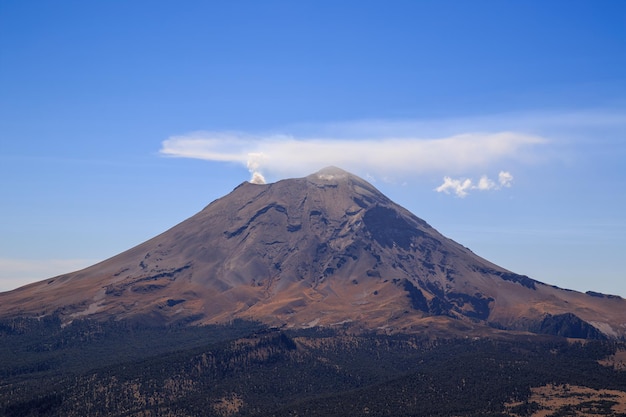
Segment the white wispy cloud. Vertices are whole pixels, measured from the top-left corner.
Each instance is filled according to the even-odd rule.
[[[298,137],[290,135],[254,135],[231,132],[196,132],[185,135],[173,136],[162,142],[160,153],[167,156],[202,159],[212,161],[239,163],[248,168],[258,182],[267,174],[279,177],[305,175],[328,165],[335,165],[349,170],[383,177],[391,175],[457,174],[490,168],[495,164],[522,158],[536,145],[545,143],[546,139],[539,136],[515,132],[504,131],[493,133],[466,133],[437,138],[383,136],[362,138]]]
[[[598,140],[596,128],[601,128],[606,133],[607,128],[620,134],[626,125],[626,112],[624,108],[557,110],[540,109],[528,111],[508,112],[497,114],[474,115],[467,117],[454,117],[423,119],[386,119],[352,120],[340,122],[319,124],[296,124],[286,127],[284,131],[293,131],[304,132],[308,136],[341,137],[359,138],[368,136],[377,137],[389,137],[391,132],[397,137],[449,137],[465,132],[522,132],[543,135],[562,137],[582,132],[584,137],[592,130],[591,139]]]
[[[506,188],[511,187],[513,177],[510,172],[502,171],[498,173],[498,181],[497,183],[485,175],[481,176],[479,180],[475,181],[469,178],[460,178],[454,179],[448,176],[445,176],[442,184],[435,189],[435,191],[448,194],[452,193],[462,198],[467,196],[470,190],[486,191],[493,190],[498,190],[504,187]]]

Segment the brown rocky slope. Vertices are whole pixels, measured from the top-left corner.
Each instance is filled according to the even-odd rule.
[[[0,294],[0,317],[59,315],[65,323],[79,318],[139,320],[154,323],[220,324],[237,318],[254,319],[277,327],[348,326],[362,329],[392,331],[418,331],[428,327],[469,330],[502,329],[588,338],[623,338],[626,334],[626,301],[619,297],[560,289],[498,267],[437,232],[431,226],[384,196],[367,181],[332,166],[304,178],[288,179],[265,185],[243,183],[226,196],[215,201],[195,215],[162,234],[123,253],[85,269],[46,280]]]

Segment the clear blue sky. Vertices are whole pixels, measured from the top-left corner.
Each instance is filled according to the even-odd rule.
[[[31,1],[3,0],[0,11],[0,291],[92,264],[140,243],[192,215],[257,172],[269,181],[308,174],[332,163],[370,180],[380,190],[450,237],[497,264],[545,282],[567,288],[626,295],[626,2],[622,1],[94,1]]]

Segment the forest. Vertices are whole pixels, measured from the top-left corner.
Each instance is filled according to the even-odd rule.
[[[0,416],[279,416],[529,416],[541,406],[531,400],[531,389],[549,384],[557,386],[583,386],[595,390],[626,391],[626,373],[598,363],[624,347],[621,343],[602,340],[575,340],[543,335],[510,335],[499,338],[459,337],[446,339],[420,335],[365,333],[353,334],[347,329],[316,328],[300,330],[274,329],[253,322],[235,321],[227,325],[153,327],[121,321],[101,322],[80,319],[64,327],[55,317],[39,319],[14,319],[0,322]],[[611,411],[612,400],[608,397],[591,405],[601,415],[625,415]],[[577,415],[565,407],[551,415]]]

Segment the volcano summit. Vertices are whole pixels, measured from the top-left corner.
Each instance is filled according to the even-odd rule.
[[[443,331],[460,332],[528,331],[583,338],[623,338],[626,334],[626,302],[621,298],[592,292],[585,294],[550,286],[494,265],[436,231],[430,225],[388,199],[367,181],[331,166],[304,178],[288,179],[269,184],[242,183],[229,194],[213,202],[197,214],[160,235],[125,252],[83,270],[63,275],[0,294],[0,318],[57,315],[65,324],[80,318],[130,320],[154,324],[188,323],[196,325],[226,323],[238,318],[259,321],[275,327],[300,328],[319,326],[348,326],[355,329],[391,332]]]

